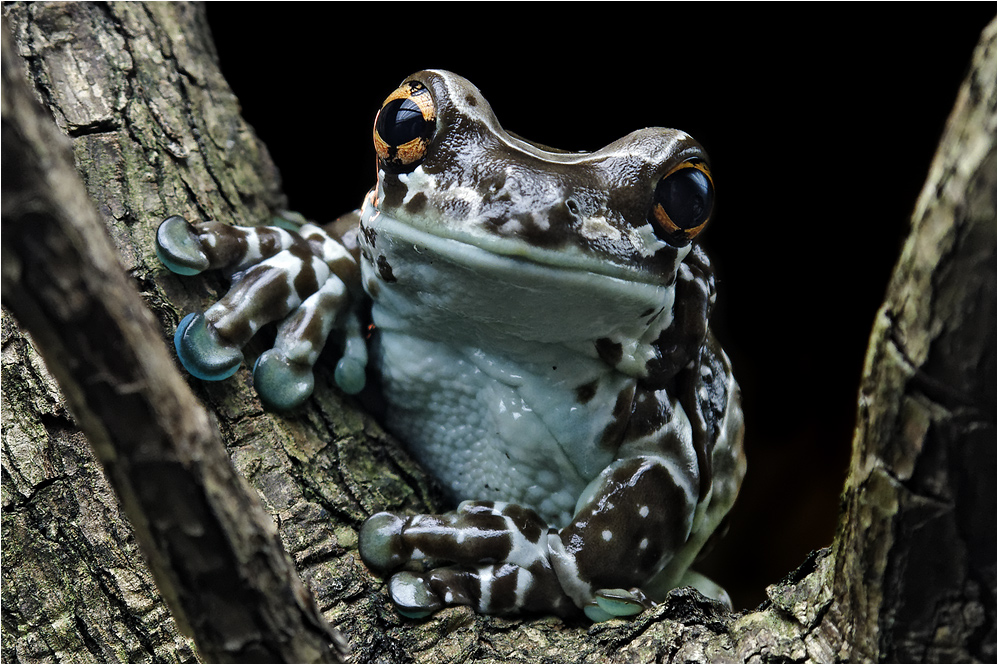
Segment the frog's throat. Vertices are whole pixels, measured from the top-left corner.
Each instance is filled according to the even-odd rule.
[[[536,255],[525,255],[510,251],[493,251],[495,245],[500,249],[510,249],[507,244],[491,242],[485,247],[459,239],[426,232],[379,213],[374,223],[367,227],[377,235],[377,243],[391,244],[396,247],[385,254],[392,255],[398,251],[423,253],[472,271],[482,280],[493,279],[519,284],[527,288],[557,282],[559,289],[569,299],[575,294],[587,294],[624,301],[646,303],[648,307],[666,307],[670,312],[674,294],[674,283],[667,284],[631,279],[641,274],[636,272],[604,270],[591,262],[559,261],[554,254],[540,249],[535,253],[553,259],[549,262],[538,261]],[[374,254],[380,255],[379,246]]]

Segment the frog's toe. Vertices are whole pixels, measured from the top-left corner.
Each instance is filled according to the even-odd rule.
[[[402,532],[405,522],[402,518],[388,512],[381,512],[371,517],[363,524],[359,536],[359,552],[364,563],[378,573],[384,573],[398,568],[409,560],[404,551]]]
[[[650,602],[640,590],[611,589],[601,589],[596,592],[593,600],[583,608],[587,617],[594,622],[601,622],[616,618],[625,618],[639,614],[650,606]]]
[[[261,354],[254,367],[254,385],[264,404],[270,408],[277,410],[290,410],[302,404],[311,394],[314,388],[314,379],[312,366],[293,362],[279,349],[273,348]]]
[[[172,272],[183,275],[196,275],[210,267],[209,259],[202,248],[196,229],[182,217],[174,215],[163,221],[158,228],[156,236],[156,253],[161,262]]]
[[[366,365],[354,358],[348,357],[344,357],[339,360],[336,367],[334,377],[337,384],[345,393],[355,395],[362,391],[366,384]]]
[[[178,325],[174,338],[175,347],[180,361],[190,374],[202,380],[215,381],[226,379],[234,374],[243,361],[243,354],[239,347],[224,342],[208,323],[202,312],[188,314]]]
[[[260,357],[254,370],[256,388],[264,402],[271,408],[287,410],[299,406],[311,395],[315,384],[313,369],[332,329],[339,328],[343,339],[343,354],[336,367],[334,380],[347,394],[356,394],[362,390],[366,381],[366,366],[368,358],[359,320],[354,312],[342,317],[336,316],[344,307],[346,292],[344,283],[334,275],[330,275],[315,293],[309,296],[280,323],[273,348]]]
[[[428,581],[421,575],[407,571],[403,571],[394,575],[389,582],[389,592],[398,612],[404,616],[415,619],[423,618],[435,612],[443,607],[443,602],[432,590]]]

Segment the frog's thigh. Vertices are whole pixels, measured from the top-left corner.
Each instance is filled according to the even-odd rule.
[[[553,564],[565,592],[581,606],[591,603],[599,590],[640,588],[660,571],[685,544],[690,534],[697,500],[698,476],[690,470],[660,456],[640,456],[616,461],[595,480],[583,495],[572,523],[549,537]]]

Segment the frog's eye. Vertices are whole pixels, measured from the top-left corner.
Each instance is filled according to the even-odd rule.
[[[658,231],[673,245],[685,245],[701,232],[711,217],[714,199],[714,189],[712,179],[707,165],[702,160],[694,159],[680,164],[667,173],[659,182],[655,189],[652,208],[648,219]]]
[[[380,165],[390,172],[404,172],[414,170],[425,156],[436,126],[436,112],[430,92],[421,82],[409,81],[398,88],[386,99],[374,123],[374,145]]]

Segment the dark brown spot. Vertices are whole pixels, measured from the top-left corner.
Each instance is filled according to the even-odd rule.
[[[614,342],[608,338],[601,338],[595,341],[596,350],[598,354],[605,362],[614,367],[621,362],[623,353],[622,345],[618,342]]]
[[[397,279],[394,275],[391,267],[387,259],[384,255],[379,255],[377,259],[377,267],[379,275],[385,282],[393,283],[397,281]]]
[[[627,428],[627,440],[635,440],[653,434],[661,429],[674,418],[671,401],[666,398],[661,398],[652,391],[643,389],[638,392]]]
[[[330,269],[333,274],[346,284],[354,284],[358,282],[360,270],[357,262],[349,257],[342,257],[335,260],[329,264]]]
[[[700,357],[700,363],[681,372],[676,378],[676,393],[690,420],[693,443],[699,462],[701,479],[700,498],[704,498],[712,483],[712,453],[717,440],[718,430],[727,405],[727,381],[721,380],[705,381],[701,365],[707,365],[712,376],[726,377],[730,372],[720,347],[712,335],[708,335],[706,344]]]
[[[425,575],[432,591],[442,600],[450,595],[449,605],[464,605],[477,606],[481,595],[481,587],[478,575],[458,568],[435,568]]]
[[[361,232],[363,235],[366,243],[369,247],[374,248],[376,247],[377,236],[377,232],[372,228],[365,225],[361,227]]]
[[[545,561],[533,564],[526,570],[531,574],[530,583],[524,596],[522,609],[527,611],[538,612],[566,617],[578,615],[580,611],[565,594],[556,576]]]
[[[252,337],[255,329],[267,323],[283,318],[289,313],[288,302],[290,290],[286,274],[269,266],[257,265],[247,271],[241,280],[240,279],[218,303],[229,312],[238,312],[240,316],[226,317],[226,326],[215,326],[222,337],[232,343],[242,346]]]
[[[407,186],[401,182],[396,174],[386,174],[383,180],[383,186],[384,196],[382,202],[382,207],[393,208],[398,208],[402,203],[408,190]]]
[[[298,332],[298,337],[308,342],[313,347],[317,349],[321,349],[326,341],[324,326],[321,316],[312,316],[307,319],[307,323],[304,329]],[[323,306],[328,306],[325,302]]]
[[[632,414],[632,407],[635,390],[635,386],[631,384],[619,393],[612,413],[612,419],[602,433],[599,443],[600,447],[607,450],[616,451],[622,442],[627,426]]]
[[[509,504],[503,511],[503,515],[512,520],[517,530],[530,542],[535,544],[539,542],[541,537],[547,531],[547,526],[534,511],[516,504]]]
[[[421,192],[419,192],[412,197],[405,205],[406,212],[412,215],[418,215],[425,209],[427,202],[427,198],[425,194]]]
[[[590,382],[576,387],[576,398],[579,403],[586,404],[594,398],[596,394],[598,386],[598,380],[594,380]]]
[[[293,283],[295,291],[301,300],[303,300],[317,291],[319,287],[318,279],[312,264],[313,256],[310,249],[306,243],[297,243],[287,250],[293,256],[300,262],[301,266],[298,272],[293,278]]]
[[[501,564],[493,567],[490,589],[489,607],[485,608],[491,613],[499,614],[508,613],[516,608],[516,592],[518,573],[519,568],[511,564]]]
[[[281,234],[275,229],[265,227],[257,228],[260,255],[264,257],[269,257],[274,255],[280,250],[281,240]]]
[[[193,225],[197,233],[202,240],[209,236],[215,237],[215,243],[201,242],[201,247],[209,261],[209,265],[213,268],[222,268],[230,266],[238,262],[244,258],[248,248],[245,231],[219,222],[204,222]]]
[[[676,294],[673,309],[673,320],[670,326],[664,329],[653,345],[657,355],[646,364],[647,375],[641,384],[649,388],[661,388],[699,356],[707,334],[712,296],[714,292],[714,280],[706,255],[696,247],[687,258],[688,272],[676,282]]]

